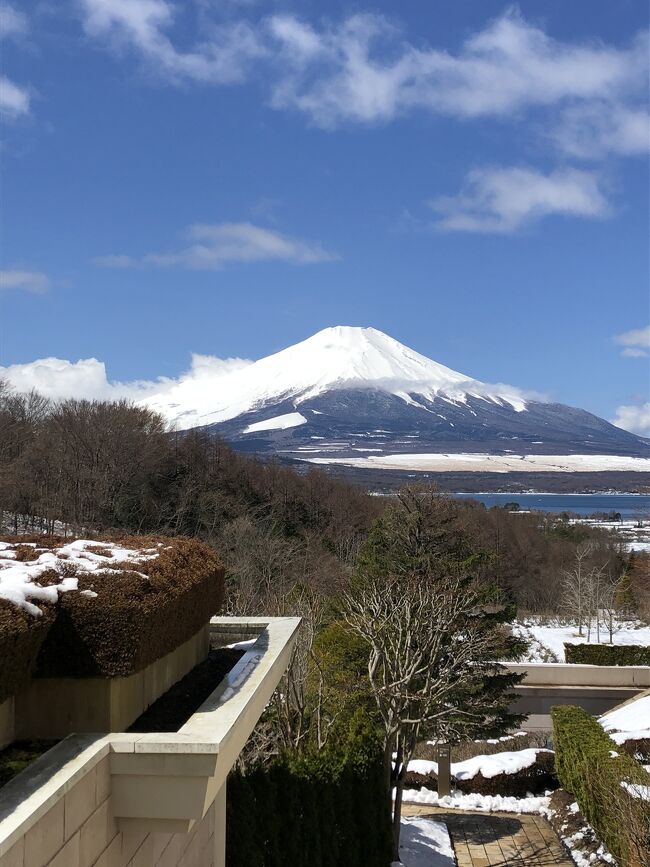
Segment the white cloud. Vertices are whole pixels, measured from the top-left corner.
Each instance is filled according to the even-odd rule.
[[[104,363],[94,358],[84,359],[75,362],[51,357],[0,368],[0,378],[4,378],[18,391],[25,392],[34,389],[49,398],[56,400],[68,398],[103,399],[116,399],[125,398],[136,400],[154,395],[163,395],[180,383],[191,381],[200,386],[203,381],[214,383],[214,377],[248,365],[250,361],[236,358],[226,359],[193,354],[190,369],[177,378],[160,377],[155,380],[138,380],[127,382],[112,381],[108,379]]]
[[[547,174],[525,167],[487,167],[472,171],[467,175],[461,192],[456,196],[438,197],[429,203],[432,209],[441,216],[434,225],[443,230],[488,233],[511,233],[530,223],[554,214],[592,218],[599,218],[608,215],[609,206],[599,187],[598,178],[592,173],[575,169],[560,169]]]
[[[152,265],[162,267],[176,266],[197,270],[216,270],[232,262],[282,261],[297,264],[310,264],[334,260],[334,255],[326,251],[318,244],[295,239],[274,231],[246,222],[239,223],[199,224],[190,227],[184,234],[189,243],[178,250],[164,253],[151,253],[139,258],[122,255],[101,256],[95,259],[96,264],[111,267],[131,267]]]
[[[244,21],[209,28],[202,39],[191,50],[183,51],[176,48],[167,33],[183,8],[165,0],[80,0],[84,29],[89,36],[106,40],[119,51],[128,48],[137,51],[155,72],[176,82],[189,81],[218,84],[234,83],[242,80],[251,61],[262,56],[265,50],[259,35],[251,25]]]
[[[534,122],[563,154],[579,158],[601,158],[611,154],[631,156],[648,152],[647,76],[648,32],[640,32],[628,46],[609,45],[600,41],[555,39],[512,7],[466,38],[455,52],[407,38],[398,25],[380,14],[353,14],[336,23],[313,24],[286,13],[262,17],[239,3],[240,19],[209,19],[211,9],[216,17],[223,6],[203,3],[193,19],[190,5],[167,0],[77,0],[86,34],[123,54],[128,51],[141,59],[149,71],[173,83],[232,84],[254,77],[268,88],[272,108],[298,110],[318,126],[329,128],[346,123],[384,124],[408,112],[421,111],[463,119],[497,117],[520,123],[531,110],[546,112]],[[177,36],[182,27],[184,39],[181,48]]]
[[[650,401],[643,404],[627,405],[619,406],[616,411],[616,417],[612,420],[612,424],[629,431],[646,437],[650,437]]]
[[[564,42],[550,38],[542,29],[527,22],[516,10],[510,10],[464,41],[457,53],[407,41],[395,26],[377,14],[353,15],[342,23],[319,30],[288,15],[270,18],[270,31],[281,47],[282,70],[273,88],[273,104],[277,107],[292,107],[305,113],[320,126],[334,126],[344,121],[385,122],[404,112],[415,109],[464,118],[511,116],[527,108],[588,104],[595,100],[615,105],[643,101],[647,76],[647,37],[639,36],[628,49],[596,43]]]
[[[0,74],[0,114],[4,115],[7,119],[12,119],[29,113],[30,107],[30,95],[27,88],[17,84],[5,76]]]
[[[569,156],[585,159],[602,158],[611,153],[623,156],[633,156],[646,154],[650,148],[650,116],[646,105],[625,105],[596,100],[580,105],[572,106],[562,113],[560,121],[551,135],[562,151]]]
[[[650,325],[644,328],[634,329],[615,336],[614,341],[618,344],[624,347],[620,354],[626,357],[647,357],[650,353]]]
[[[30,107],[30,94],[27,88],[18,84],[2,73],[0,77],[0,114],[7,120],[12,120],[29,113]],[[28,30],[28,21],[26,16],[9,3],[0,2],[0,41],[11,38],[17,39],[25,35]]]
[[[7,2],[0,2],[0,39],[20,37],[27,33],[28,29],[28,21],[26,15]]]
[[[0,293],[4,290],[15,289],[22,290],[36,294],[41,294],[46,292],[50,286],[50,280],[46,275],[40,272],[13,270],[4,270],[0,272]]]

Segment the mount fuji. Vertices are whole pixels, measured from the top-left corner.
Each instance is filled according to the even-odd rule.
[[[255,362],[235,364],[223,370],[209,371],[198,379],[183,381],[144,401],[180,430],[199,427],[215,432],[241,450],[313,462],[370,468],[507,472],[516,471],[551,471],[650,470],[650,442],[583,410],[544,400],[507,385],[491,385],[453,370],[418,353],[374,328],[338,326],[324,329],[308,339]]]

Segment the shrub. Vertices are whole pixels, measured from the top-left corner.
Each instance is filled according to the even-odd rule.
[[[246,773],[234,770],[228,778],[226,853],[227,867],[321,867],[385,867],[390,862],[391,846],[389,807],[383,776],[382,754],[376,739],[371,736],[367,738],[351,738],[345,751],[329,749],[298,756],[284,756],[268,769],[259,768]]]
[[[650,787],[650,775],[633,758],[618,749],[596,720],[580,707],[560,706],[552,709],[557,775],[561,783],[575,798],[582,812],[611,852],[619,859],[624,867],[643,867],[650,862],[650,809],[647,801],[629,796],[622,783],[626,782]],[[639,828],[645,828],[645,832],[639,833]]]
[[[606,666],[650,666],[650,646],[627,645],[622,646],[598,644],[578,644],[564,643],[566,663]]]
[[[528,767],[514,773],[501,773],[491,777],[484,777],[480,772],[472,778],[459,780],[452,776],[452,787],[465,794],[474,793],[484,795],[494,795],[524,797],[529,793],[536,794],[557,788],[558,783],[554,770],[554,755],[552,751],[538,752],[535,762]],[[406,776],[405,787],[410,788],[419,788],[423,786],[437,792],[437,777],[435,773],[424,775],[409,772]]]

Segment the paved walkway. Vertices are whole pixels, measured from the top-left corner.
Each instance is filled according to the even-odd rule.
[[[550,825],[542,816],[535,814],[517,814],[452,811],[423,805],[403,804],[403,815],[427,815],[446,823],[454,846],[459,867],[548,867],[555,864],[564,867],[575,867]]]

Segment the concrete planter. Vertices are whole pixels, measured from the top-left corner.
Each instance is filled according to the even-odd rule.
[[[191,867],[223,867],[225,856],[225,780],[241,749],[263,711],[288,664],[299,625],[299,618],[242,619],[214,618],[210,628],[218,634],[222,625],[231,636],[233,628],[240,628],[245,636],[257,631],[257,640],[184,726],[176,733],[81,735],[68,737],[0,791],[0,867]]]

